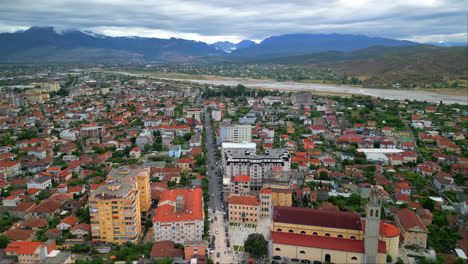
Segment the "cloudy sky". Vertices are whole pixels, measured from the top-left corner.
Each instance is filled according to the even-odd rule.
[[[212,43],[216,41],[228,41],[237,42],[243,39],[250,39],[258,42],[269,36],[291,33],[340,33],[361,34],[422,42],[467,42],[467,14],[468,0],[285,0],[252,0],[248,1],[224,0],[84,0],[77,1],[65,0],[0,0],[0,32],[12,32],[26,29],[32,26],[53,26],[57,30],[77,29],[112,36],[135,36],[165,38],[173,37],[197,40]]]

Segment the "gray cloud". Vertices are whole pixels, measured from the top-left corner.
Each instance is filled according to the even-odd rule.
[[[80,1],[62,0],[2,0],[0,11],[0,32],[22,30],[32,26],[53,26],[59,30],[70,29],[80,29],[113,36],[141,36],[167,38],[172,36],[209,42],[220,40],[238,41],[244,39],[261,40],[269,36],[291,33],[346,33],[423,41],[466,41],[467,0],[336,0],[324,1],[302,0],[260,0],[254,1],[194,0],[177,1],[173,0],[84,0]]]

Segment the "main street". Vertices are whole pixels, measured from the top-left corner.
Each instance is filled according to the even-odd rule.
[[[213,140],[213,133],[211,123],[211,118],[209,112],[204,108],[206,139],[207,156],[206,167],[206,174],[209,180],[209,185],[210,201],[208,202],[209,210],[210,227],[211,235],[211,240],[212,242],[214,237],[214,246],[211,256],[215,263],[225,264],[226,263],[234,263],[234,257],[231,250],[232,245],[227,246],[227,241],[229,241],[229,233],[225,231],[228,230],[228,223],[225,208],[223,201],[222,188],[222,175],[219,174],[216,152],[216,146]]]

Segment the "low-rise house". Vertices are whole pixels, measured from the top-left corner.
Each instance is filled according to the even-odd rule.
[[[180,260],[184,258],[184,250],[180,248],[175,248],[175,243],[172,241],[163,241],[159,242],[154,242],[152,248],[150,256],[151,260],[159,260],[163,259],[170,258],[177,260]]]
[[[67,169],[65,170],[63,170],[55,174],[54,177],[55,182],[60,183],[64,183],[72,179],[72,173]]]
[[[72,227],[76,224],[77,224],[79,219],[77,217],[73,216],[69,216],[65,218],[57,224],[57,229],[64,230],[70,229]]]
[[[47,247],[44,251],[43,247],[44,243],[42,242],[14,242],[8,244],[5,250],[5,254],[8,256],[18,256],[18,263],[22,264],[31,263],[41,263],[43,255],[47,255],[48,251]]]
[[[2,200],[3,206],[6,207],[15,207],[20,203],[21,199],[19,196],[15,196],[11,195]]]
[[[34,230],[22,229],[10,229],[5,232],[5,234],[9,239],[11,241],[32,241],[36,232]]]
[[[452,189],[453,186],[454,188],[454,180],[452,176],[448,173],[441,171],[437,173],[434,178],[434,184],[436,188],[440,191],[448,191]]]
[[[50,177],[44,176],[42,176],[35,179],[32,179],[27,182],[27,187],[28,189],[33,188],[43,190],[52,186],[52,182]]]
[[[71,228],[70,231],[71,234],[77,236],[78,238],[82,238],[89,235],[91,231],[91,225],[85,223],[81,223],[81,224],[76,225]]]
[[[137,147],[134,147],[134,148],[130,150],[129,154],[130,158],[135,159],[136,159],[140,158],[141,154],[141,150]]]
[[[20,203],[9,211],[10,216],[22,219],[24,219],[26,215],[32,208],[36,206],[36,203],[34,202],[22,202]]]
[[[27,219],[34,218],[41,218],[49,220],[53,219],[56,216],[60,213],[61,205],[61,204],[55,201],[51,200],[45,200],[40,203],[33,208],[29,210],[28,214],[26,216]]]
[[[188,171],[192,169],[193,167],[193,160],[189,158],[182,158],[178,160],[177,167],[181,168],[183,172],[184,171]]]
[[[181,146],[179,145],[174,145],[170,147],[169,152],[169,157],[174,157],[179,158],[181,155]]]
[[[19,174],[21,169],[21,163],[18,161],[3,161],[5,162],[0,162],[0,169],[3,169],[4,173],[7,178],[10,178]]]
[[[48,221],[44,219],[27,219],[29,220],[26,220],[21,224],[21,228],[24,229],[38,230],[42,230],[46,228],[48,225]]]
[[[184,244],[184,257],[187,261],[191,259],[193,255],[200,255],[204,256],[208,254],[208,250],[209,250],[208,246],[208,242],[205,240],[200,240],[196,241],[186,241]]]

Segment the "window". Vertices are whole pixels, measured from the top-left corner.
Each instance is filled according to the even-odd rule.
[[[304,231],[299,232],[302,234],[306,234],[306,232]]]
[[[378,217],[379,211],[380,210],[376,210],[375,215],[375,217]]]
[[[350,239],[356,239],[356,237],[355,236],[351,236]]]
[[[282,229],[278,228],[277,230],[278,232],[282,232]]]
[[[275,248],[275,251],[281,251],[281,249],[279,248]]]
[[[343,238],[343,235],[339,234],[337,237],[339,238]]]
[[[318,233],[317,232],[313,232],[313,235],[318,235]]]
[[[294,231],[292,230],[290,230],[287,232],[294,233]]]
[[[370,217],[374,216],[373,215],[373,209],[371,209],[370,212]]]
[[[298,253],[302,254],[305,254],[305,251],[301,251]]]
[[[328,233],[326,233],[325,236],[330,237],[330,234]]]
[[[357,257],[353,257],[355,256],[351,257],[351,260],[357,260]]]

